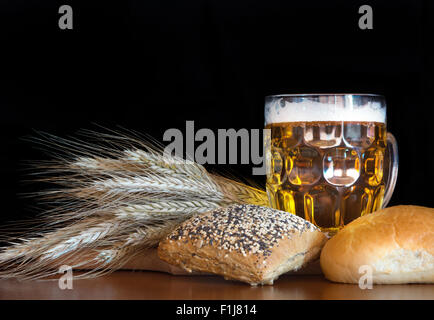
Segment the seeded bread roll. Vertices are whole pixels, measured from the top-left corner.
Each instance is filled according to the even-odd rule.
[[[200,271],[218,274],[230,279],[246,282],[252,285],[263,284],[270,284],[282,274],[292,270],[297,270],[310,261],[317,258],[327,238],[319,229],[309,222],[299,217],[289,213],[269,208],[252,205],[235,205],[230,207],[218,209],[189,219],[177,228],[164,240],[160,244],[158,250],[159,257],[166,262],[180,267],[188,271]]]
[[[420,206],[401,205],[387,208],[368,215],[363,216],[353,221],[346,226],[327,242],[321,253],[321,267],[327,279],[337,282],[352,283],[357,284],[362,276],[366,276],[369,269],[374,284],[430,283],[434,283],[434,209]]]

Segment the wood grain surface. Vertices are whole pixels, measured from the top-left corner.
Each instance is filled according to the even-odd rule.
[[[428,284],[394,285],[374,285],[372,290],[361,290],[357,285],[341,284],[329,282],[320,275],[285,275],[280,277],[273,286],[251,287],[243,283],[225,280],[217,276],[176,276],[160,272],[142,271],[119,271],[103,277],[87,280],[74,280],[72,290],[60,290],[57,280],[45,281],[19,282],[15,280],[0,280],[0,299],[88,299],[188,299],[254,299],[275,300],[321,299],[434,299],[434,285]]]

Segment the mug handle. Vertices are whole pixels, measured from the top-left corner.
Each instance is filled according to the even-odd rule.
[[[385,193],[383,201],[382,208],[385,208],[389,202],[391,198],[396,184],[398,173],[398,164],[399,160],[398,155],[398,149],[397,142],[395,138],[391,133],[387,132],[387,146],[386,148],[388,152],[390,159],[388,174],[388,181],[386,182]]]

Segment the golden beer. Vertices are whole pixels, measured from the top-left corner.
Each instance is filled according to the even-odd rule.
[[[293,213],[311,222],[326,232],[332,234],[354,219],[382,208],[386,185],[384,174],[385,159],[387,144],[387,137],[385,121],[347,121],[343,120],[305,121],[297,121],[266,123],[266,129],[265,148],[267,171],[266,187],[272,207]],[[312,110],[304,108],[305,118],[316,119],[308,113]],[[296,116],[292,112],[287,117],[280,115],[286,119]],[[383,120],[380,116],[374,120]]]

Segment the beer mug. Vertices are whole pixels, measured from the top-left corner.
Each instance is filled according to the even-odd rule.
[[[266,97],[265,108],[265,128],[264,143],[266,159],[267,178],[266,183],[267,193],[272,207],[292,213],[304,218],[331,235],[356,218],[373,212],[386,206],[390,199],[395,186],[398,170],[397,142],[391,133],[386,132],[386,105],[384,96],[368,94],[301,94],[299,95],[275,95]]]

